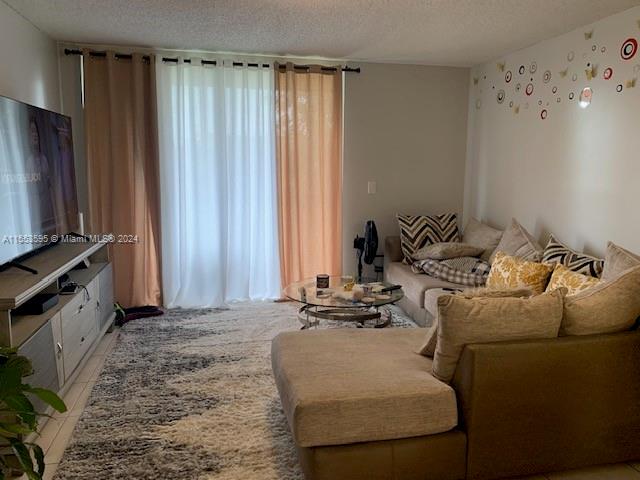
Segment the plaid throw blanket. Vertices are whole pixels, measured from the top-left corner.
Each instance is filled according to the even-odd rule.
[[[458,258],[450,259],[440,261],[436,260],[423,260],[412,263],[412,271],[415,273],[425,273],[435,278],[462,285],[475,287],[484,286],[491,267],[489,263],[474,257],[462,257]]]

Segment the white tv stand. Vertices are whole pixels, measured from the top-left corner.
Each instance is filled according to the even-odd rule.
[[[0,345],[15,347],[32,361],[35,374],[27,379],[27,383],[62,393],[79,371],[89,355],[97,345],[98,341],[112,325],[114,319],[112,266],[109,260],[107,244],[80,241],[76,243],[60,243],[20,262],[38,271],[37,275],[12,267],[0,273]],[[53,293],[59,291],[58,278],[67,273],[73,282],[85,287],[70,295],[60,295],[58,304],[40,315],[16,315],[14,310],[38,293]],[[85,268],[74,268],[85,263]]]

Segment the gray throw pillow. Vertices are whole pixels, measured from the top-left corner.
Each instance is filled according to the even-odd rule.
[[[480,255],[483,260],[488,261],[498,245],[504,233],[502,230],[495,229],[479,221],[474,218],[470,218],[464,230],[463,235],[462,242],[479,247],[483,248],[483,253]]]
[[[640,256],[637,255],[617,245],[612,242],[608,242],[605,257],[604,267],[601,278],[604,281],[611,280],[630,268],[640,265]]]
[[[484,249],[483,248],[465,243],[455,242],[440,242],[429,245],[418,250],[413,256],[415,260],[424,260],[428,259],[439,260],[443,260],[462,257],[476,257],[483,253]]]
[[[490,258],[489,263],[493,263],[495,256],[498,251],[503,252],[507,255],[538,263],[542,257],[543,248],[535,240],[532,236],[516,219],[512,219],[512,223],[505,231],[498,245]]]

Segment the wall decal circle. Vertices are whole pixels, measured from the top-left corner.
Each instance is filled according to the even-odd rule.
[[[568,98],[571,100],[575,99],[574,98],[574,93],[572,92],[570,92]]]
[[[538,103],[539,106],[542,106],[542,102],[543,104],[542,100],[539,100]]]
[[[521,84],[519,83],[517,83],[515,89],[517,90],[515,91],[520,91],[521,87]]]
[[[576,82],[574,81],[576,81],[578,77],[576,73],[575,72],[572,76],[572,81]]]
[[[546,70],[543,75],[543,79],[544,83],[548,83],[550,80],[552,75],[550,70]]]
[[[624,60],[629,60],[634,57],[637,52],[638,46],[638,41],[634,38],[628,38],[622,45],[620,51],[621,58]]]
[[[520,75],[524,74],[525,70],[525,66],[523,65],[521,65],[518,70],[518,71]]]
[[[575,57],[575,52],[573,51],[569,51],[567,55],[567,59],[569,62],[573,61]]]
[[[605,53],[607,49],[606,50],[606,46],[602,46],[600,51],[602,52],[600,53]]]
[[[616,91],[619,93],[622,92],[623,88],[623,85],[622,84],[618,84],[616,87]]]
[[[613,73],[613,69],[610,67],[609,67],[605,69],[603,73],[603,77],[605,80],[609,80],[612,77]]]
[[[514,103],[515,102],[511,101],[509,103],[509,107],[513,107]]]
[[[548,115],[548,113],[546,109],[544,109],[540,112],[540,116],[542,120],[546,119]]]
[[[496,96],[497,102],[498,104],[502,104],[504,102],[505,98],[505,91],[501,89],[501,90],[498,91]]]
[[[557,97],[556,102],[559,103],[561,102],[561,97]]]
[[[597,46],[595,45],[596,44],[592,45],[592,50],[594,53],[597,49]]]
[[[552,93],[555,93],[553,94],[557,93],[557,86],[554,86],[552,89]]]
[[[534,90],[534,87],[532,83],[528,83],[525,89],[525,92],[527,96],[531,96]]]
[[[533,61],[530,66],[529,72],[533,74],[537,71],[537,63],[534,61]]]
[[[509,84],[512,79],[512,74],[511,70],[508,70],[505,74],[505,82]]]

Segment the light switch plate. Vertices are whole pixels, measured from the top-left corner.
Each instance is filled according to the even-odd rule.
[[[376,182],[374,181],[368,181],[368,185],[367,190],[368,188],[368,194],[375,194],[376,192]]]

